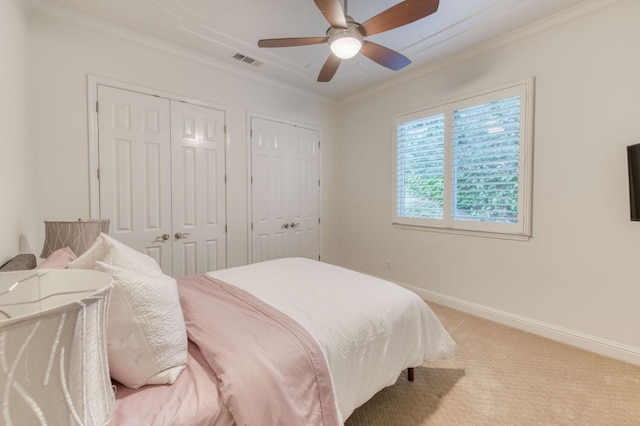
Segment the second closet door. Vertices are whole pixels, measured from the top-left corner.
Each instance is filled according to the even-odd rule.
[[[284,123],[253,117],[251,117],[251,206],[252,262],[256,262],[290,256],[319,259],[319,230],[320,226],[319,209],[319,142],[318,131]]]

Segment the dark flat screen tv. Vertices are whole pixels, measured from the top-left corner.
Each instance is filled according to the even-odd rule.
[[[632,221],[640,221],[640,144],[627,146],[628,167],[629,183],[630,207],[630,217]]]

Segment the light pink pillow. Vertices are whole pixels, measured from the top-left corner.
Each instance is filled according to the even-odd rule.
[[[73,261],[78,258],[71,248],[65,247],[52,252],[49,256],[44,262],[37,267],[37,269],[65,269],[71,261]]]

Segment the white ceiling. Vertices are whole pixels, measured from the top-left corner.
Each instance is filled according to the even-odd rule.
[[[121,27],[189,50],[213,59],[214,62],[240,67],[246,71],[281,81],[332,99],[340,99],[443,58],[457,53],[582,3],[587,0],[441,0],[437,13],[411,24],[367,38],[397,51],[411,59],[413,63],[402,70],[394,72],[378,65],[362,55],[342,62],[334,78],[328,83],[316,83],[317,74],[330,53],[327,44],[298,47],[261,49],[257,47],[257,40],[264,38],[323,36],[329,25],[311,0],[44,0],[28,0],[34,10],[68,19],[107,23],[110,29]],[[401,1],[399,0],[349,0],[348,12],[357,22],[362,22]],[[237,52],[262,62],[260,66],[250,65],[231,58]]]

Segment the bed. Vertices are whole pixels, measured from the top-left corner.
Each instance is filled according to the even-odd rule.
[[[329,264],[303,258],[284,258],[187,277],[176,281],[161,272],[156,262],[102,233],[95,244],[78,258],[67,250],[52,254],[41,267],[50,268],[60,267],[97,269],[110,274],[114,280],[108,315],[108,337],[109,365],[116,392],[111,425],[340,425],[357,408],[382,389],[395,383],[401,373],[423,363],[453,357],[455,344],[430,308],[415,294],[393,283]],[[176,354],[169,350],[149,359],[140,344],[157,344],[162,340],[183,349],[182,358],[169,359]],[[127,322],[126,317],[135,310],[139,313]],[[124,323],[125,332],[120,332],[118,323]]]
[[[303,258],[286,258],[208,273],[206,279],[229,284],[253,296],[286,315],[307,330],[320,347],[329,368],[338,424],[342,423],[352,412],[384,387],[394,384],[403,370],[418,366],[424,362],[447,358],[453,355],[455,344],[428,306],[413,293],[389,282],[335,266]],[[229,412],[225,398],[216,384],[219,380],[208,364],[198,346],[190,339],[188,366],[172,386],[145,387],[135,391],[118,385],[113,423],[117,425],[152,424],[164,425],[233,424],[233,415]],[[188,282],[180,279],[178,285],[187,323],[191,314],[184,306],[187,297],[182,289]],[[244,347],[233,349],[242,352]],[[279,424],[287,424],[282,418]]]

